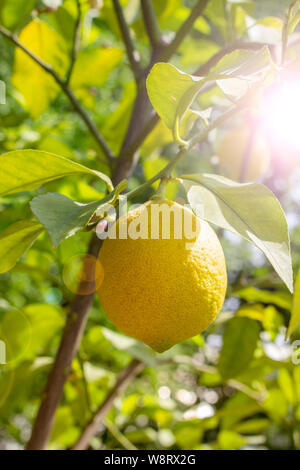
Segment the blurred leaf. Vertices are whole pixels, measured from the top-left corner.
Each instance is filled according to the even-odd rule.
[[[28,220],[24,220],[15,223],[9,227],[0,234],[0,274],[10,270],[14,267],[18,260],[27,250],[41,233],[44,229],[40,223]]]
[[[104,84],[112,70],[118,66],[123,56],[123,51],[119,48],[113,48],[109,47],[103,48],[99,47],[95,47],[80,52],[76,61],[71,80],[71,87],[74,89],[85,87],[100,86]]]
[[[295,290],[293,299],[293,303],[292,307],[291,316],[287,332],[287,337],[290,337],[295,330],[300,326],[300,271],[299,269],[297,276],[295,284]]]
[[[279,422],[287,416],[288,410],[288,403],[281,389],[272,389],[268,391],[268,394],[263,404],[263,406],[270,416],[275,422]]]
[[[12,79],[12,83],[23,96],[24,100],[24,106],[33,118],[39,117],[48,107],[58,93],[59,89],[53,78],[29,57],[18,47],[15,53],[14,69]],[[23,29],[19,37],[21,43],[41,59],[52,66],[58,74],[63,75],[68,65],[68,58],[64,47],[62,46],[63,38],[57,33],[46,23],[38,19],[34,19]]]
[[[218,368],[223,378],[226,379],[237,376],[245,369],[252,359],[258,341],[260,329],[257,321],[244,317],[236,317],[229,321],[226,326],[223,338],[223,345],[220,356]]]
[[[219,433],[218,438],[218,443],[220,447],[221,450],[237,450],[239,449],[246,444],[246,440],[236,432],[224,430]]]
[[[235,291],[233,295],[238,297],[249,302],[258,302],[266,304],[272,304],[284,309],[290,310],[292,306],[292,296],[287,292],[277,290],[273,291],[262,290],[249,286]]]
[[[269,420],[265,418],[259,418],[255,419],[250,419],[237,424],[234,427],[234,431],[238,433],[245,434],[259,434],[263,432],[270,424]]]
[[[278,378],[278,382],[279,386],[283,393],[288,403],[295,404],[295,393],[293,380],[289,372],[286,368],[281,368],[279,372]]]
[[[25,21],[26,21],[31,12],[34,8],[38,0],[1,0],[0,9],[0,19],[1,23],[6,27],[11,30],[15,30],[19,26]]]
[[[189,202],[198,216],[218,226],[240,235],[261,249],[271,263],[278,274],[292,293],[293,290],[293,276],[288,227],[284,213],[279,202],[273,194],[266,186],[254,183],[244,184],[237,183],[221,176],[209,174],[182,175],[182,182],[186,190]]]
[[[156,357],[154,352],[149,348],[138,341],[134,339],[124,335],[115,332],[111,330],[106,328],[102,328],[102,331],[106,339],[110,341],[118,350],[125,351],[132,356],[140,360],[151,367],[155,367],[156,363]]]
[[[106,183],[108,189],[112,190],[112,184],[108,176],[60,156],[45,152],[34,150],[21,150],[5,153],[0,156],[0,177],[1,183],[0,196],[3,196],[19,192],[29,191],[35,189],[48,182],[55,179],[70,175],[83,174],[95,175]]]

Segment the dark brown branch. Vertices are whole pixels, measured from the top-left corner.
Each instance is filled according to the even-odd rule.
[[[99,426],[102,422],[105,417],[112,407],[116,398],[121,395],[130,382],[143,370],[144,366],[138,359],[134,359],[128,367],[128,368],[121,372],[115,385],[113,389],[109,393],[107,397],[103,403],[99,408],[87,426],[84,430],[81,436],[73,448],[73,450],[85,450],[88,446],[91,439],[98,432]]]
[[[72,74],[73,70],[76,60],[80,45],[80,41],[81,19],[81,7],[80,0],[76,0],[77,12],[77,16],[76,21],[74,27],[74,34],[72,48],[70,67],[69,68],[66,79],[66,84],[69,84]]]
[[[106,142],[102,136],[99,132],[96,126],[80,103],[77,98],[69,87],[65,82],[55,71],[50,64],[48,64],[41,59],[19,42],[18,38],[7,29],[0,25],[0,33],[4,36],[25,53],[47,73],[52,76],[56,83],[58,84],[73,106],[75,110],[84,122],[97,143],[111,164],[112,160],[113,162],[114,157]]]
[[[126,22],[121,5],[120,4],[119,0],[113,0],[113,3],[118,22],[123,40],[125,45],[128,59],[134,76],[137,83],[139,83],[141,78],[141,71],[137,57],[137,51],[136,51],[130,36],[130,31]]]
[[[153,50],[155,50],[161,42],[161,35],[159,27],[153,6],[152,0],[141,0],[141,6],[146,30]]]
[[[34,425],[30,439],[27,445],[27,450],[35,450],[44,449],[47,444],[53,425],[56,411],[61,399],[65,382],[69,375],[73,359],[77,353],[80,342],[86,323],[89,311],[93,301],[94,293],[87,295],[76,294],[72,303],[57,355],[52,369],[49,375],[48,380]],[[100,240],[94,235],[89,246],[88,254],[97,257],[101,244]],[[94,292],[92,282],[88,292]],[[87,291],[87,284],[85,280],[83,288]]]
[[[205,9],[207,5],[209,0],[198,0],[195,6],[192,10],[189,16],[186,20],[181,26],[177,32],[175,37],[171,43],[165,48],[163,52],[160,60],[167,62],[178,49],[181,44],[192,28],[194,23],[197,19],[202,14]]]

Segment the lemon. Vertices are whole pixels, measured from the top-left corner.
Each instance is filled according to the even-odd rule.
[[[188,209],[174,202],[168,201],[150,201],[120,218],[115,224],[114,231],[104,242],[99,257],[104,273],[104,280],[98,291],[99,298],[106,314],[116,327],[126,334],[142,341],[158,352],[163,352],[174,345],[203,331],[212,323],[222,306],[225,296],[227,281],[225,262],[223,251],[216,235],[208,223],[199,219]]]
[[[250,130],[245,127],[240,127],[229,132],[221,140],[217,149],[217,155],[219,158],[220,167],[226,176],[234,180],[240,180],[243,170],[243,164],[244,160],[250,140]],[[244,181],[250,181],[257,180],[265,174],[269,166],[270,160],[270,151],[267,142],[259,132],[256,132],[250,145],[249,157],[247,166],[244,177]]]

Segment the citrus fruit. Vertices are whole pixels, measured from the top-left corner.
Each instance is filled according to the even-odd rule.
[[[196,217],[189,209],[170,201],[150,201],[120,218],[115,225],[115,232],[105,240],[99,256],[104,274],[104,280],[97,292],[104,310],[110,320],[124,333],[142,341],[158,352],[162,352],[177,343],[196,335],[207,328],[213,321],[222,307],[226,291],[227,279],[223,250],[216,235],[208,223]]]
[[[245,127],[241,127],[228,132],[221,140],[217,149],[217,155],[219,159],[220,168],[226,176],[234,180],[240,180],[243,170],[244,159],[249,145],[249,153],[247,167],[245,168],[244,181],[249,181],[256,180],[263,176],[267,170],[270,162],[270,151],[267,142],[259,132],[256,132],[251,142],[250,130]]]

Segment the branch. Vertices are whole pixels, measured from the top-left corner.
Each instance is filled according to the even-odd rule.
[[[80,41],[81,19],[81,7],[80,0],[76,0],[77,12],[77,16],[76,21],[74,27],[74,33],[72,49],[70,66],[67,75],[66,80],[66,84],[69,84],[72,74],[73,70],[76,60],[80,45]]]
[[[66,323],[57,355],[53,366],[48,378],[47,384],[45,390],[42,395],[42,400],[40,406],[33,428],[31,436],[26,448],[28,450],[37,450],[44,449],[47,444],[53,425],[56,411],[61,399],[65,382],[70,374],[72,361],[77,352],[86,323],[89,311],[93,301],[94,293],[87,295],[82,295],[78,294],[74,297]],[[95,236],[93,236],[87,254],[97,257],[102,242]],[[83,280],[84,285],[82,290],[79,288],[78,292],[82,292],[87,289],[86,281]],[[94,283],[92,283],[88,291],[93,292]]]
[[[144,21],[147,33],[153,50],[155,50],[161,42],[161,34],[155,13],[153,6],[152,0],[141,0],[141,5],[143,16]]]
[[[45,62],[28,49],[21,43],[19,41],[17,37],[4,27],[0,25],[0,33],[18,47],[36,63],[47,73],[52,76],[56,83],[58,84],[73,106],[75,110],[84,122],[97,143],[106,156],[110,164],[114,159],[114,157],[106,142],[102,136],[99,132],[96,126],[80,103],[77,98],[69,87],[65,82],[55,71],[50,64]]]
[[[130,382],[143,370],[144,366],[138,359],[134,359],[128,367],[128,368],[121,372],[116,383],[114,387],[110,392],[105,400],[99,408],[83,432],[81,436],[73,448],[73,450],[85,450],[88,446],[91,439],[97,432],[100,425],[105,417],[112,407],[116,398],[121,395]]]
[[[177,32],[175,37],[171,43],[167,46],[163,52],[160,60],[167,62],[176,51],[190,31],[194,23],[197,19],[203,12],[207,5],[209,0],[198,0],[195,6],[192,10],[189,16],[186,20],[181,26]]]
[[[139,83],[141,78],[141,70],[139,64],[137,60],[137,53],[131,40],[130,31],[125,19],[122,8],[120,4],[119,0],[113,0],[114,7],[118,22],[126,49],[127,54],[131,67],[136,82]]]

